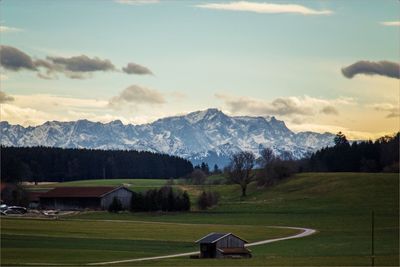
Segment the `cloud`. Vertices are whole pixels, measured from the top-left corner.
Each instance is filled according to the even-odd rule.
[[[115,0],[116,3],[130,5],[136,5],[149,4],[153,4],[161,2],[158,0]]]
[[[0,45],[0,64],[3,68],[14,71],[18,71],[23,69],[30,70],[36,70],[36,67],[33,61],[30,56],[18,49],[10,46],[6,46],[2,45],[1,47]]]
[[[385,117],[388,118],[395,118],[400,117],[400,109],[398,105],[394,105],[389,103],[378,103],[380,104],[376,104],[372,105],[373,108],[378,111],[389,112],[389,114]]]
[[[115,66],[108,60],[103,60],[96,57],[90,58],[84,54],[80,56],[76,56],[68,58],[62,57],[47,57],[47,59],[56,65],[61,66],[67,71],[76,72],[83,72],[106,71],[111,71],[115,70]]]
[[[356,75],[360,74],[371,75],[379,75],[388,77],[393,78],[400,79],[400,66],[397,62],[383,61],[376,62],[366,61],[359,61],[341,69],[343,75],[348,78],[352,78]]]
[[[1,91],[0,92],[0,103],[3,103],[10,102],[14,101],[14,98],[13,97],[6,94],[5,92]]]
[[[18,32],[22,31],[22,29],[12,27],[4,26],[0,26],[0,33]]]
[[[152,89],[147,88],[136,85],[131,85],[122,91],[118,96],[112,97],[109,101],[109,107],[116,108],[118,109],[121,105],[126,104],[138,104],[136,105],[145,104],[162,104],[166,102],[163,95],[157,91]]]
[[[322,113],[328,115],[338,115],[339,113],[337,109],[335,107],[331,106],[327,106],[323,107],[320,111]]]
[[[136,74],[140,75],[153,74],[151,70],[146,67],[132,62],[133,63],[128,63],[127,66],[122,68],[122,71],[128,74]]]
[[[309,131],[321,133],[329,132],[330,133],[336,133],[340,131],[345,134],[348,139],[353,140],[367,140],[369,139],[374,140],[382,136],[388,135],[392,135],[394,133],[390,131],[369,132],[354,130],[349,129],[349,128],[337,125],[326,124],[306,123],[297,124],[289,122],[288,121],[287,125],[292,131],[297,132]]]
[[[210,3],[197,5],[196,7],[208,9],[222,10],[237,11],[242,11],[260,13],[268,14],[287,13],[292,13],[304,15],[328,15],[334,13],[329,10],[315,10],[301,5],[293,4],[279,4],[263,3],[244,1],[236,1],[238,2],[220,3]]]
[[[43,123],[52,119],[54,117],[50,114],[32,108],[26,107],[21,107],[7,103],[3,103],[0,107],[2,118],[2,120],[8,121],[10,123],[14,123],[22,125],[36,125],[39,123]]]
[[[17,48],[9,46],[0,46],[0,64],[4,69],[13,71],[28,70],[37,72],[37,77],[44,79],[56,79],[58,78],[57,74],[62,73],[67,77],[73,79],[86,79],[91,77],[94,72],[118,71],[117,69],[111,61],[107,59],[101,59],[97,57],[92,58],[84,55],[68,57],[48,56],[44,59],[34,59],[30,56]],[[142,75],[147,74],[152,74],[151,70],[146,67],[134,63],[130,63],[121,70],[128,74],[138,74]]]
[[[384,21],[386,22],[381,22],[382,25],[387,26],[398,26],[396,27],[400,26],[400,21]]]
[[[351,99],[345,98],[339,98],[330,100],[315,98],[307,96],[299,97],[283,97],[277,98],[270,102],[269,102],[247,97],[237,97],[220,94],[216,94],[216,97],[223,100],[229,111],[235,114],[243,113],[266,116],[273,115],[288,116],[293,118],[297,123],[301,120],[298,116],[313,116],[321,112],[325,114],[334,115],[338,114],[338,111],[332,105],[350,105],[354,103]]]

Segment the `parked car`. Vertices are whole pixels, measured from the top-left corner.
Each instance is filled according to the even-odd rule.
[[[2,206],[1,213],[5,215],[12,214],[23,214],[27,213],[27,209],[23,207],[19,206],[8,206],[4,207],[4,211]]]

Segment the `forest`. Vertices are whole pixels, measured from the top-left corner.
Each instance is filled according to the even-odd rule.
[[[179,157],[149,152],[137,151],[113,150],[71,149],[44,147],[5,147],[1,146],[1,180],[5,182],[29,181],[36,182],[43,181],[58,182],[87,179],[94,179],[133,178],[176,178],[184,176],[192,172],[193,168],[191,162]]]
[[[335,145],[332,147],[326,147],[314,153],[306,162],[305,171],[340,172],[399,172],[399,140],[400,132],[392,136],[384,136],[374,141],[349,142],[344,134],[339,132],[334,139]]]

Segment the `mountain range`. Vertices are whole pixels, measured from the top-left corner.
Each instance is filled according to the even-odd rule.
[[[125,125],[118,120],[107,123],[93,122],[86,120],[81,120],[69,122],[49,121],[41,125],[25,127],[18,125],[12,125],[5,121],[0,122],[1,144],[7,146],[41,146],[73,148],[141,150],[157,152],[180,156],[191,160],[193,164],[205,162],[212,166],[217,163],[220,167],[227,165],[232,154],[239,151],[250,151],[258,156],[261,149],[265,147],[271,148],[275,154],[284,157],[301,158],[323,147],[333,145],[334,134],[328,133],[302,132],[296,133],[287,128],[284,122],[271,117],[229,116],[217,109],[209,109],[193,112],[186,115],[162,118],[148,124],[137,125],[129,124]]]

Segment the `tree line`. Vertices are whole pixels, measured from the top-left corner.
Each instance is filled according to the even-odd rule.
[[[240,185],[242,192],[242,196],[246,196],[247,187],[252,182],[256,180],[259,186],[270,186],[282,180],[291,176],[297,172],[367,172],[399,172],[399,140],[400,132],[392,136],[385,136],[380,138],[375,141],[349,142],[344,134],[340,132],[334,138],[334,147],[327,147],[317,151],[307,158],[296,160],[286,155],[283,159],[275,155],[270,148],[265,148],[261,151],[261,155],[257,160],[253,153],[245,151],[239,152],[233,155],[229,165],[224,169],[224,173],[230,182]]]
[[[102,150],[63,148],[41,147],[7,147],[1,146],[1,180],[5,182],[10,182],[29,181],[36,182],[43,181],[60,182],[87,179],[141,178],[176,178],[185,176],[193,171],[193,167],[190,161],[176,156],[150,152],[128,150]]]
[[[393,136],[386,136],[379,138],[375,141],[349,142],[344,134],[340,132],[335,136],[335,146],[324,148],[316,152],[308,159],[304,168],[305,171],[344,172],[399,172],[399,140],[400,132]]]

